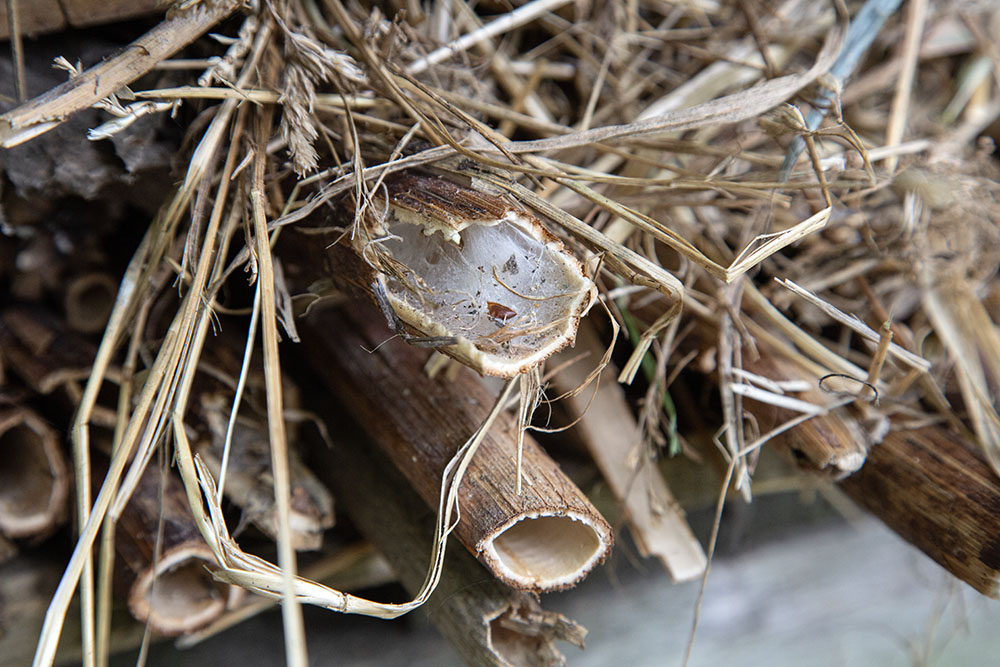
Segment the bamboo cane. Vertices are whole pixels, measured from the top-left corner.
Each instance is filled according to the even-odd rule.
[[[307,318],[309,358],[326,383],[340,398],[374,441],[385,451],[425,501],[436,506],[444,469],[459,446],[480,426],[494,399],[474,375],[462,373],[452,384],[429,379],[422,370],[427,354],[398,340],[385,341],[389,334],[378,314],[362,305],[348,310],[325,310]],[[545,591],[574,585],[606,556],[613,540],[607,523],[585,497],[530,437],[525,437],[521,469],[517,464],[517,427],[514,419],[503,417],[494,425],[467,471],[459,493],[461,518],[455,531],[460,541],[505,583],[524,590]],[[523,495],[516,495],[517,473],[524,477]]]
[[[428,602],[429,618],[469,665],[548,665],[565,664],[565,660],[554,644],[557,639],[569,641],[582,648],[585,629],[557,613],[543,611],[533,597],[486,578],[481,566],[469,554],[451,549],[438,588]],[[408,591],[414,593],[422,585],[434,522],[432,513],[408,486],[404,478],[381,453],[368,447],[363,436],[344,428],[342,420],[336,419],[339,436],[333,448],[320,443],[311,450],[323,477],[335,490],[350,518],[386,557]]]
[[[39,540],[51,534],[63,523],[67,514],[67,503],[70,487],[70,476],[65,455],[61,447],[59,434],[34,412],[26,408],[17,406],[9,408],[0,407],[0,533],[10,538]]]

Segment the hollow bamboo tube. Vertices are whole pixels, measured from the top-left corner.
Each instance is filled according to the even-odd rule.
[[[556,613],[543,611],[531,595],[513,590],[484,576],[483,568],[468,554],[453,549],[448,553],[438,587],[425,606],[432,622],[469,665],[549,665],[566,664],[554,643],[558,638],[582,647],[586,630]],[[321,476],[334,490],[341,505],[352,521],[387,559],[406,589],[414,595],[424,581],[434,526],[434,516],[382,453],[368,446],[363,436],[344,428],[343,419],[329,422],[339,435],[333,447],[319,444],[311,450]],[[336,410],[322,409],[328,415]]]
[[[452,383],[431,380],[422,370],[428,353],[397,340],[385,340],[391,335],[377,311],[360,303],[351,309],[327,309],[312,313],[306,320],[304,337],[311,362],[324,380],[429,505],[437,506],[443,470],[458,448],[478,429],[495,400],[475,376],[464,372]],[[613,540],[609,526],[587,499],[530,437],[525,437],[522,468],[523,492],[519,497],[515,490],[517,470],[517,428],[513,417],[501,416],[487,435],[467,471],[459,492],[461,515],[456,531],[457,538],[501,580],[516,588],[538,592],[566,588],[580,580],[607,555]]]
[[[220,476],[227,438],[231,439],[223,490],[226,498],[242,510],[244,519],[250,521],[271,539],[277,540],[277,519],[273,481],[270,472],[270,444],[263,407],[264,380],[262,367],[252,362],[246,376],[246,392],[240,403],[239,413],[230,430],[229,421],[234,402],[234,390],[243,362],[241,354],[246,341],[231,332],[222,334],[203,352],[186,425],[198,434],[198,452],[217,480]],[[297,550],[316,550],[322,546],[324,531],[334,525],[334,498],[301,459],[298,428],[290,422],[287,427],[291,498],[290,509],[290,526],[292,546]],[[297,412],[299,393],[293,383],[285,383],[283,391],[286,415]]]
[[[98,333],[104,329],[116,298],[118,286],[114,279],[108,274],[99,272],[90,272],[75,277],[67,284],[64,299],[64,307],[67,323],[71,329],[86,334]]]
[[[66,518],[70,481],[69,470],[61,447],[59,434],[34,412],[22,407],[0,408],[0,533],[9,538],[26,538],[41,539],[52,533]]]
[[[118,521],[115,544],[119,563],[119,579],[128,585],[127,599],[129,610],[136,619],[145,623],[156,633],[167,636],[183,635],[201,629],[220,616],[226,609],[230,594],[242,594],[239,590],[214,580],[209,570],[217,562],[195,526],[181,481],[169,470],[165,473],[151,465],[142,476],[132,496]]]
[[[868,449],[868,437],[856,419],[843,413],[852,409],[846,406],[821,416],[815,417],[776,436],[769,442],[801,469],[836,479],[841,479],[855,472],[864,464]],[[743,370],[750,372],[776,382],[804,380],[810,388],[789,395],[819,406],[831,403],[831,396],[819,390],[819,378],[797,365],[761,349],[759,358],[753,359],[748,355],[743,355]],[[763,434],[801,415],[798,411],[751,399],[744,399],[744,405],[756,418],[759,431]]]
[[[905,539],[976,590],[989,597],[1000,598],[1000,481],[982,457],[973,451],[973,445],[940,426],[928,426],[917,430],[893,430],[871,450],[864,467],[838,484],[846,493]]]

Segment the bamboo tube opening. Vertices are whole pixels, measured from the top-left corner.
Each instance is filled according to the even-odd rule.
[[[89,273],[75,278],[68,286],[64,303],[67,323],[75,330],[87,334],[96,333],[104,329],[113,306],[117,292],[117,284],[109,275],[101,273]]]
[[[541,591],[560,589],[576,583],[606,555],[608,541],[602,537],[599,527],[586,517],[575,514],[519,517],[484,543],[483,555],[501,574],[509,577],[511,585]]]
[[[393,308],[402,320],[426,335],[458,338],[455,345],[442,347],[443,352],[455,356],[483,374],[509,377],[533,367],[573,340],[580,317],[589,309],[594,296],[593,283],[584,275],[581,265],[538,220],[495,197],[490,198],[439,178],[411,176],[392,181],[387,236],[380,244],[404,268],[396,275],[380,277]]]
[[[59,523],[68,495],[68,472],[54,435],[40,420],[23,411],[0,415],[0,531],[12,538],[39,536],[47,533]]]
[[[142,622],[148,622],[150,628],[162,635],[173,636],[193,632],[209,624],[225,611],[229,589],[229,585],[215,580],[206,566],[217,564],[207,545],[194,543],[180,545],[161,556],[155,568],[149,568],[138,577],[129,593],[129,607],[135,618]]]

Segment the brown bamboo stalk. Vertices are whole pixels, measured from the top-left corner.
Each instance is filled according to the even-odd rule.
[[[90,272],[75,277],[68,282],[65,288],[64,307],[67,324],[74,330],[84,334],[94,334],[103,330],[113,307],[118,289],[118,284],[109,274],[100,272]]]
[[[557,613],[543,611],[531,594],[515,591],[484,575],[483,569],[469,554],[452,549],[447,557],[438,587],[427,603],[429,618],[467,663],[473,665],[565,665],[565,660],[554,644],[556,640],[568,641],[582,648],[585,629]],[[425,577],[431,537],[434,531],[434,516],[383,454],[370,447],[363,436],[343,428],[343,420],[337,418],[330,426],[337,425],[339,436],[334,446],[319,445],[311,449],[324,478],[333,487],[342,506],[355,524],[387,558],[406,589],[413,595],[419,590]]]
[[[70,480],[68,465],[60,444],[61,436],[33,411],[22,407],[0,408],[0,532],[8,538],[40,540],[54,532],[66,519]]]
[[[119,566],[119,577],[127,586],[127,601],[130,612],[138,620],[147,624],[152,631],[165,636],[177,636],[201,629],[220,616],[226,609],[232,595],[242,595],[242,590],[214,580],[209,569],[218,565],[211,550],[201,536],[193,520],[182,483],[171,471],[162,471],[152,464],[142,476],[131,498],[119,518],[115,543]]]
[[[927,426],[917,430],[893,430],[869,454],[863,468],[839,484],[845,492],[905,539],[973,588],[989,597],[1000,598],[1000,483],[987,463],[974,450],[974,446],[940,426]]]
[[[431,380],[422,370],[428,353],[397,340],[386,340],[390,335],[379,313],[361,304],[349,309],[314,312],[306,321],[310,359],[324,380],[429,505],[437,506],[444,468],[460,446],[480,427],[495,399],[474,375],[464,372],[452,383]],[[468,469],[459,491],[461,518],[456,529],[457,538],[501,580],[516,588],[535,591],[555,590],[575,584],[606,556],[613,540],[609,526],[593,506],[530,437],[525,437],[522,469],[523,495],[517,496],[517,429],[514,417],[502,416],[486,437]]]
[[[616,379],[618,372],[609,365],[601,373],[595,388],[564,398],[563,403],[573,419],[580,418],[572,431],[581,439],[596,462],[616,499],[621,505],[635,541],[642,555],[657,557],[674,581],[686,581],[702,576],[707,563],[703,549],[691,530],[680,507],[654,463],[644,459],[636,469],[636,451],[642,444],[642,433]],[[582,352],[590,352],[589,356],[566,366],[555,376],[554,384],[560,393],[569,392],[581,386],[605,350],[593,328],[585,321],[579,329],[576,348],[557,354],[553,359],[553,366],[570,361]]]
[[[861,468],[868,451],[868,437],[856,418],[844,413],[852,408],[846,407],[812,418],[772,438],[769,443],[780,451],[800,469],[840,480]],[[761,348],[759,357],[754,359],[748,354],[743,355],[743,369],[776,382],[795,380],[803,380],[809,384],[809,389],[791,394],[796,398],[820,406],[831,403],[832,397],[819,389],[819,379],[801,367]],[[754,400],[744,399],[743,406],[755,416],[760,433],[764,434],[803,414],[793,410]]]

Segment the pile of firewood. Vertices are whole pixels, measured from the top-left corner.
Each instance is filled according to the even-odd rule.
[[[61,659],[104,665],[113,651],[164,635],[189,645],[281,602],[288,663],[307,665],[301,605],[392,619],[435,600],[434,624],[471,664],[561,664],[560,640],[583,646],[584,628],[545,608],[539,594],[572,587],[608,558],[616,536],[587,493],[603,478],[641,555],[658,559],[675,582],[707,577],[719,523],[706,545],[697,540],[667,482],[675,456],[703,464],[719,522],[725,501],[750,502],[761,449],[774,449],[826,495],[846,494],[960,579],[987,596],[1000,597],[1000,188],[993,142],[1000,106],[992,33],[1000,14],[990,3],[867,2],[685,3],[542,0],[518,3],[178,0],[162,16],[156,2],[8,2],[0,27],[13,55],[0,68],[0,553],[0,653],[45,666]],[[47,590],[37,617],[14,619],[8,603],[33,587]],[[357,592],[386,581],[400,581],[411,600],[376,603]],[[142,16],[99,33],[61,31]]]

